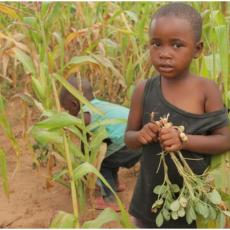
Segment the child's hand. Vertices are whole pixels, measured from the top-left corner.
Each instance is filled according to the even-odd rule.
[[[168,128],[162,128],[159,134],[159,138],[160,142],[161,145],[164,150],[170,152],[178,151],[182,149],[182,142],[180,138],[178,130],[172,127]]]
[[[142,144],[148,144],[146,143],[156,142],[158,139],[159,127],[155,124],[151,122],[150,122],[146,124],[145,124],[142,129],[138,132],[137,136],[137,140]]]

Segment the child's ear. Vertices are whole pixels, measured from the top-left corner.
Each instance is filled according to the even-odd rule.
[[[195,46],[194,58],[198,58],[200,55],[203,49],[203,43],[204,42],[200,41],[196,43]]]

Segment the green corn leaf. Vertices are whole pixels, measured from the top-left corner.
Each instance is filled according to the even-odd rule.
[[[102,127],[93,134],[92,141],[90,143],[90,147],[89,145],[91,153],[90,158],[91,160],[89,161],[93,163],[96,159],[97,155],[96,155],[98,151],[103,140],[107,138],[108,136],[108,134],[104,127]]]
[[[35,78],[36,77],[32,77],[32,87],[38,99],[42,102],[44,102],[44,101],[46,97],[45,88],[41,81],[40,80]]]
[[[132,58],[130,58],[127,66],[126,67],[125,78],[127,87],[129,87],[133,84],[133,80],[134,76],[135,76],[134,71],[135,70]]]
[[[35,125],[35,127],[48,129],[48,130],[52,129],[56,129],[63,128],[68,126],[72,126],[76,125],[77,127],[82,128],[82,120],[78,118],[73,116],[66,112],[61,112],[56,114],[46,119],[39,122]]]
[[[81,141],[82,142],[85,144],[88,144],[85,142],[85,138],[84,140],[82,133],[79,129],[74,126],[72,127],[68,127],[67,130],[68,130],[77,136]]]
[[[93,54],[91,56],[97,60],[99,64],[111,70],[114,75],[115,76],[122,81],[119,82],[125,86],[124,80],[122,75],[114,65],[109,59],[101,55],[97,55]]]
[[[76,220],[73,214],[68,213],[63,211],[59,211],[52,221],[50,225],[50,228],[75,228],[76,222]]]
[[[0,93],[0,113],[3,113],[5,110],[5,102],[3,97]]]
[[[29,56],[24,52],[21,50],[17,48],[14,48],[16,58],[22,63],[24,67],[26,72],[29,73],[31,73],[34,77],[36,74],[36,72],[34,64],[30,56]]]
[[[55,20],[56,19],[58,18],[59,20],[59,16],[62,12],[62,7],[61,9],[62,4],[59,2],[53,2],[52,5],[53,6],[49,8],[49,12],[46,16],[46,25],[48,26],[52,26]]]
[[[74,180],[78,180],[81,179],[81,178],[89,173],[93,173],[98,176],[107,187],[114,193],[115,193],[112,188],[100,173],[95,167],[87,162],[83,163],[76,168],[74,169],[73,174],[73,178]]]
[[[97,146],[101,146],[100,145],[105,138],[108,138],[108,133],[104,127],[103,126],[101,127],[96,131],[93,134],[92,141],[90,143],[90,148],[93,149],[99,147]]]
[[[39,143],[44,144],[63,144],[63,138],[61,132],[57,130],[47,130],[36,128],[36,126],[35,126],[31,129],[31,133],[32,135]]]
[[[72,58],[66,65],[66,66],[73,65],[85,64],[86,63],[99,64],[93,57],[89,56],[76,56]]]
[[[15,137],[12,129],[8,119],[7,120],[7,115],[5,111],[5,104],[2,96],[0,93],[0,127],[1,125],[7,137],[10,141],[14,150],[15,151],[17,156],[19,156],[19,147],[17,141]]]
[[[40,12],[42,17],[45,17],[46,14],[48,14],[49,7],[51,7],[51,2],[43,2],[42,1],[41,6]]]
[[[43,113],[44,112],[45,112],[43,105],[39,101],[32,97],[32,95],[28,93],[19,93],[14,96],[15,97],[19,97],[25,102],[26,102],[29,107],[35,106],[39,111]]]
[[[121,222],[123,226],[128,228],[132,228],[133,226],[130,222],[128,213],[126,212],[122,203],[119,198],[116,194],[112,188],[101,174],[95,167],[87,162],[81,164],[73,170],[73,179],[76,180],[80,179],[81,178],[89,173],[93,173],[108,187],[115,197],[119,207],[120,207],[121,211]]]
[[[71,156],[75,156],[77,158],[81,159],[81,161],[85,161],[85,156],[83,152],[81,151],[80,147],[75,144],[70,140],[69,141],[69,145]],[[72,162],[75,163],[76,159],[72,159]]]
[[[125,12],[130,18],[132,20],[135,22],[139,21],[138,20],[138,17],[136,13],[135,12],[126,10]]]
[[[9,196],[9,185],[8,183],[7,168],[6,155],[3,149],[0,146],[0,176],[2,179],[3,189],[5,193],[7,196],[8,198]]]
[[[23,22],[30,25],[31,26],[35,27],[37,23],[37,21],[36,17],[30,16],[26,17],[23,17]]]
[[[81,95],[81,93],[77,90],[69,83],[65,80],[59,76],[58,75],[54,75],[57,80],[74,96],[82,103],[92,110],[93,111],[101,115],[103,115],[103,113],[91,104],[85,97]]]
[[[110,208],[107,208],[101,212],[97,217],[96,219],[84,222],[82,226],[80,227],[85,228],[95,228],[93,229],[101,228],[103,225],[112,221],[116,221],[118,222],[120,221],[120,217],[119,216],[115,211]]]
[[[106,46],[110,48],[117,49],[119,48],[119,44],[112,40],[107,38],[102,39],[100,41]]]

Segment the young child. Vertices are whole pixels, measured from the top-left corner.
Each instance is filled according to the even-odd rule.
[[[106,141],[108,145],[107,150],[106,156],[102,163],[100,171],[101,173],[116,192],[120,192],[124,190],[124,185],[119,184],[118,175],[119,167],[129,168],[135,165],[138,161],[140,157],[140,150],[128,150],[124,142],[124,135],[126,127],[126,123],[116,124],[106,125],[105,127],[109,137]],[[87,79],[81,79],[81,87],[84,95],[90,102],[92,104],[101,111],[104,112],[104,115],[100,115],[95,113],[85,106],[83,106],[84,115],[84,119],[86,124],[97,121],[102,121],[106,119],[115,119],[120,118],[127,119],[128,117],[129,109],[125,107],[115,104],[100,100],[94,97],[90,83]],[[110,190],[105,186],[102,182],[98,181],[102,196],[97,197],[95,200],[95,205],[96,209],[104,209],[108,207],[112,208],[116,211],[119,211],[119,207],[114,203],[114,197]],[[60,93],[60,100],[61,104],[70,114],[74,116],[78,116],[79,111],[80,107],[79,101],[67,90],[63,87]],[[68,82],[77,89],[79,89],[79,85],[77,80],[75,76],[68,78]]]
[[[210,162],[210,156],[213,154],[220,154],[230,149],[230,133],[227,126],[228,122],[227,112],[223,104],[220,93],[217,86],[213,81],[196,76],[190,72],[189,68],[193,58],[197,58],[202,51],[203,43],[201,42],[202,20],[198,12],[189,5],[182,3],[171,3],[159,9],[153,16],[150,25],[149,33],[150,39],[150,55],[152,64],[159,73],[159,76],[147,80],[140,83],[136,88],[133,94],[125,138],[125,142],[129,147],[133,149],[142,147],[141,171],[137,181],[129,211],[138,227],[149,228],[156,228],[155,220],[157,214],[151,212],[151,206],[158,196],[153,193],[154,187],[163,183],[163,179],[164,173],[161,167],[158,173],[156,173],[160,158],[159,154],[163,148],[167,151],[176,151],[181,150],[184,157],[192,159],[196,158],[201,160],[186,160],[196,174],[201,174],[208,166]],[[184,142],[180,139],[178,131],[174,128],[165,128],[161,130],[155,125],[150,122],[150,113],[154,111],[156,115],[155,120],[170,114],[169,119],[174,125],[184,125],[188,141]],[[195,221],[190,225],[188,225],[185,218],[180,218],[176,220],[164,221],[163,228],[192,228],[196,227]],[[167,154],[166,158],[169,169],[168,169],[171,182],[182,185],[182,179],[178,173],[169,156]]]

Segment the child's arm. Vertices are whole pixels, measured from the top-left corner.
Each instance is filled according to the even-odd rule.
[[[87,125],[91,123],[91,116],[89,112],[84,112],[84,123]]]
[[[188,150],[194,152],[200,153],[215,154],[222,153],[230,150],[230,132],[229,127],[223,127],[215,130],[209,135],[205,136],[201,135],[187,135],[188,139],[187,143],[180,143],[178,136],[178,133],[170,129],[166,130],[162,130],[160,134],[160,138],[161,144],[165,147],[167,151],[176,151],[181,149]],[[204,89],[206,99],[204,105],[206,113],[211,112],[217,111],[224,108],[220,92],[216,84],[212,81],[205,80]]]
[[[228,127],[224,127],[214,131],[211,135],[206,136],[194,135],[187,135],[188,137],[188,142],[184,144],[182,148],[186,150],[188,150],[200,153],[216,154],[225,152],[230,150],[230,138],[229,129]]]
[[[150,122],[145,125],[146,126],[141,126],[142,122],[143,110],[143,95],[146,82],[147,81],[144,81],[139,84],[136,88],[133,94],[131,102],[130,110],[129,114],[127,127],[125,135],[125,142],[129,148],[137,148],[141,147],[142,144],[145,144],[150,143],[154,141],[157,141],[158,132],[159,128],[154,124]]]

